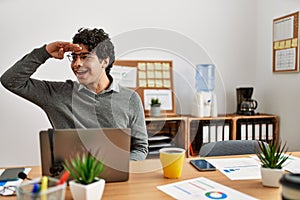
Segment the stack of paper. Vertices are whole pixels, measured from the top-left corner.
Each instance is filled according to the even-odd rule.
[[[283,169],[292,173],[300,173],[300,158],[298,158],[294,156],[290,156],[287,161],[286,165],[284,165]]]
[[[207,159],[207,161],[214,165],[216,168],[230,179],[233,180],[242,180],[257,179],[261,179],[260,166],[260,165],[259,161],[251,157],[247,158],[234,158],[214,159]]]

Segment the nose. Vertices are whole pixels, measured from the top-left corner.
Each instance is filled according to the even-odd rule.
[[[73,60],[72,67],[73,69],[77,69],[83,65],[83,61],[81,60],[79,56],[78,57],[77,56],[75,60]]]

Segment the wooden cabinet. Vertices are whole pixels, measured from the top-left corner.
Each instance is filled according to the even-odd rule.
[[[268,141],[272,139],[278,140],[279,122],[278,116],[269,114],[260,114],[249,116],[230,114],[225,115],[221,115],[217,117],[203,117],[201,118],[189,116],[150,117],[146,117],[146,123],[149,139],[149,154],[147,158],[158,158],[159,154],[159,149],[165,147],[179,147],[187,150],[187,157],[194,156],[198,156],[200,148],[204,143],[227,140],[259,140]]]
[[[170,117],[146,117],[146,124],[148,135],[149,147],[149,151],[148,158],[155,158],[159,157],[159,149],[165,147],[174,147],[174,146],[182,148],[187,149],[187,140],[186,142],[187,136],[187,117],[177,116]]]
[[[269,141],[273,139],[278,140],[279,138],[279,117],[275,115],[267,114],[258,114],[260,115],[247,116],[235,115],[231,116],[233,117],[233,124],[234,124],[232,133],[233,131],[233,134],[234,132],[233,139],[242,140],[251,140],[255,139],[258,140]]]
[[[199,151],[199,150],[203,144],[210,142],[220,141],[225,140],[232,140],[233,138],[233,127],[234,125],[231,117],[229,116],[219,116],[214,118],[210,117],[200,117],[202,118],[194,117],[189,117],[187,122],[188,126],[188,136],[187,140],[188,144],[188,156],[194,156],[198,155]]]
[[[279,122],[278,116],[269,114],[258,114],[249,116],[232,114],[228,114],[226,115],[220,116],[212,118],[213,117],[202,117],[204,118],[189,117],[187,122],[188,130],[188,156],[198,156],[200,148],[204,143],[213,142],[227,140],[256,140],[269,141],[273,139],[278,140]]]

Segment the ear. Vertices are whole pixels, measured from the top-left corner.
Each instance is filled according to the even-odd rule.
[[[101,64],[103,64],[103,68],[106,68],[108,66],[110,58],[109,60],[109,57],[106,58],[101,61]]]

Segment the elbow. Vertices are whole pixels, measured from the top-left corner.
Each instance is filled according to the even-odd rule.
[[[2,85],[6,88],[8,88],[9,84],[9,80],[5,74],[4,74],[0,77],[0,81]]]
[[[13,80],[13,78],[6,73],[5,73],[0,77],[0,81],[4,88],[9,89],[7,90],[12,91],[14,87]]]
[[[137,161],[141,160],[145,160],[147,158],[148,152],[148,148],[142,148],[144,149],[132,150],[131,151],[130,156],[130,160]]]

